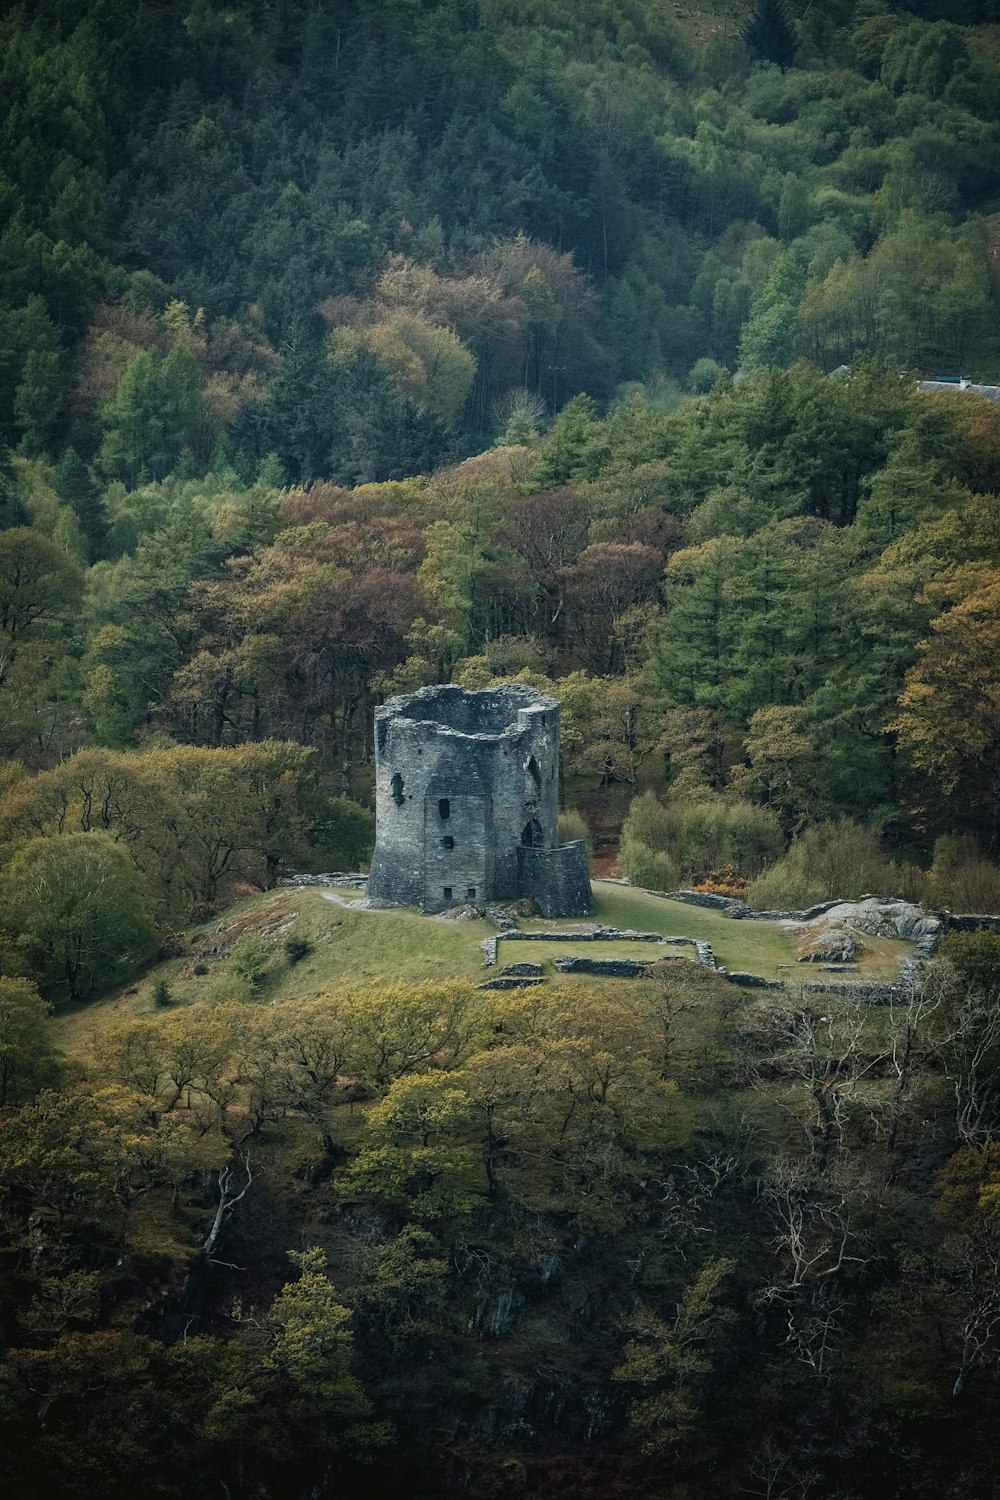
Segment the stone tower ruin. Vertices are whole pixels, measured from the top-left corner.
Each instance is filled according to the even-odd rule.
[[[454,905],[532,897],[544,916],[588,915],[591,907],[591,891],[584,843],[558,844],[559,702],[525,685],[512,684],[477,693],[452,686],[436,686],[393,698],[376,711],[376,845],[368,886],[369,897],[438,912]]]

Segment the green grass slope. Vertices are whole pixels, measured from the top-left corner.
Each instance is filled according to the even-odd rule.
[[[260,936],[271,958],[255,997],[270,1003],[334,996],[338,990],[439,979],[479,980],[485,977],[479,943],[496,931],[487,921],[429,917],[412,910],[364,911],[355,906],[356,892],[287,888],[246,898],[217,919],[182,934],[176,946],[181,952],[150,969],[140,980],[83,1005],[57,1004],[53,1022],[57,1043],[68,1057],[82,1057],[99,1042],[102,1032],[124,1018],[156,1014],[154,990],[160,980],[168,985],[173,1007],[222,998],[235,992],[227,959],[234,944],[249,935]],[[798,965],[789,930],[774,922],[736,922],[721,913],[674,902],[631,887],[595,881],[593,920],[618,927],[709,941],[720,965],[733,969],[748,969],[767,978],[819,978],[812,966]],[[664,951],[649,943],[500,943],[499,962],[540,961],[554,978],[551,959],[577,951],[593,956],[656,958]],[[868,937],[856,976],[867,979],[892,977],[910,944]],[[291,935],[309,940],[313,951],[302,961],[292,965],[284,955],[283,941]],[[574,976],[561,981],[583,991],[591,987],[628,983],[620,979]],[[585,923],[529,920],[521,924],[527,930],[573,930]],[[681,962],[692,950],[679,949]]]

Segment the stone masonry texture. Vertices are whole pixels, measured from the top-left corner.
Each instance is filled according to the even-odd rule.
[[[513,684],[475,693],[450,685],[425,688],[390,700],[375,712],[376,780],[376,847],[368,883],[369,897],[439,912],[453,906],[532,897],[543,916],[583,916],[591,911],[591,892],[584,843],[558,844],[559,702],[525,685]]]

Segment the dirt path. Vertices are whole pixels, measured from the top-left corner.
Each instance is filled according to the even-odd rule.
[[[335,892],[324,890],[319,893],[324,899],[345,909],[358,911],[376,915],[388,912],[398,911],[398,908],[388,907],[384,908],[368,906],[364,897],[350,900]]]

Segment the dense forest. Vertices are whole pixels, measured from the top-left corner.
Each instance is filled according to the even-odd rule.
[[[0,7],[0,1433],[10,1495],[319,1500],[423,1496],[967,1500],[994,1498],[1000,1361],[1000,935],[953,934],[900,1006],[749,1002],[712,975],[489,999],[466,982],[367,985],[276,1003],[322,936],[312,929],[237,941],[206,1003],[177,1005],[161,978],[152,1012],[126,1014],[88,1050],[62,1055],[56,1026],[183,952],[249,892],[274,892],[289,873],[363,868],[373,847],[371,713],[389,695],[448,680],[473,689],[516,678],[561,699],[565,832],[589,838],[596,868],[657,892],[692,886],[768,910],[875,892],[958,913],[1000,913],[1000,401],[971,389],[1000,382],[1000,14],[993,0],[734,0],[701,8],[655,0],[44,0]]]

